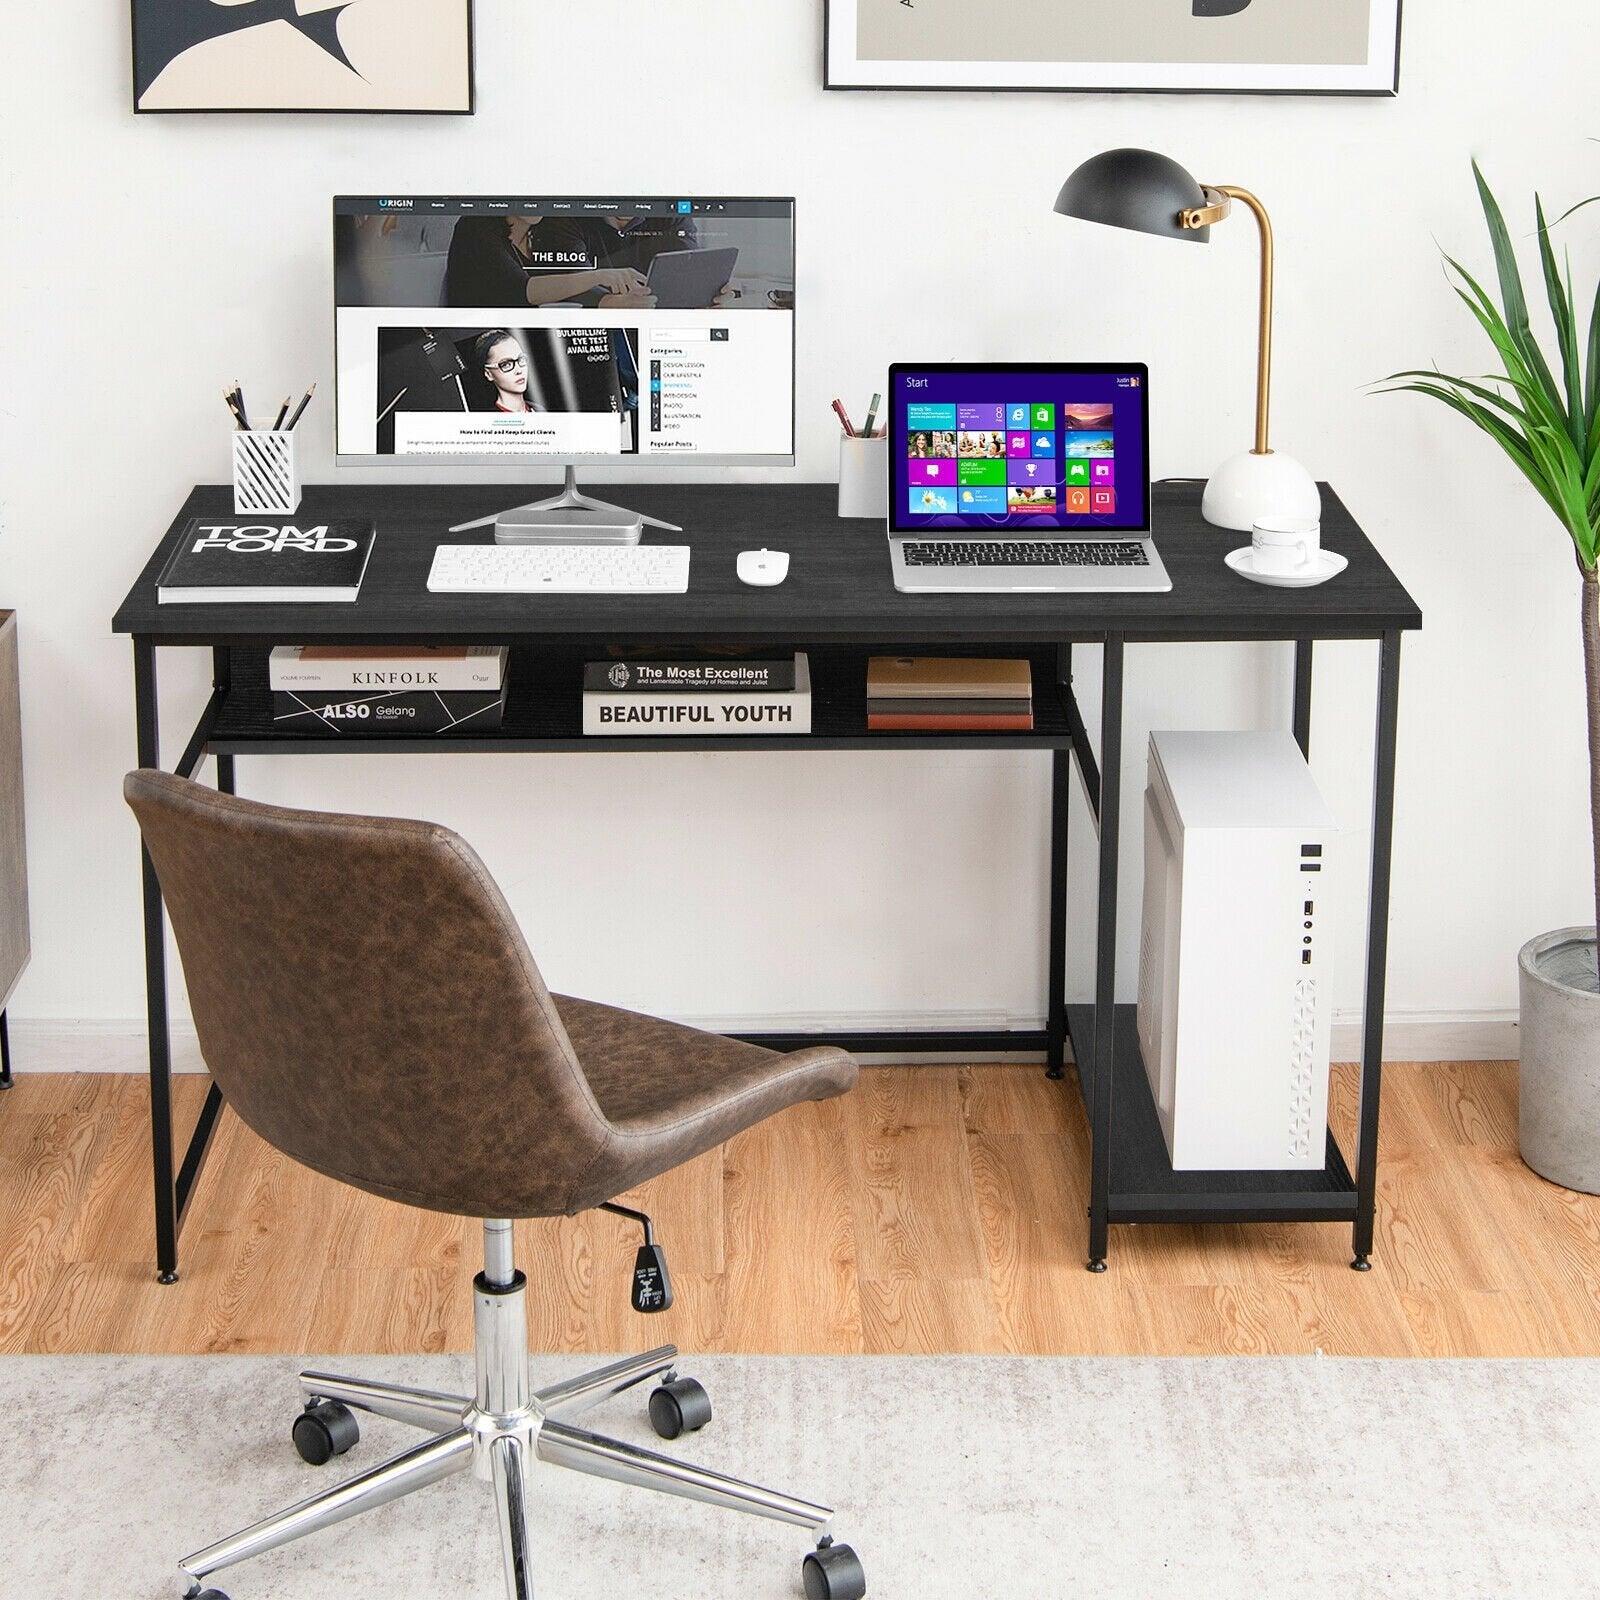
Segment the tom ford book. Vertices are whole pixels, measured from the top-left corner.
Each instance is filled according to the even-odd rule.
[[[157,583],[157,600],[162,603],[270,603],[355,602],[374,542],[374,524],[366,518],[285,524],[191,517]]]

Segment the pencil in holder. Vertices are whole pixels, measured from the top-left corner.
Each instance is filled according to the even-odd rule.
[[[254,514],[287,515],[296,512],[300,503],[301,489],[294,438],[290,430],[237,430],[233,433],[232,462],[234,509],[236,515]]]

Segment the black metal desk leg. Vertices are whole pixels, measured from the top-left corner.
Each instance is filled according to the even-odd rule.
[[[158,1281],[169,1284],[177,1281],[177,1216],[172,1125],[171,1064],[166,982],[164,914],[159,885],[151,859],[141,843],[144,937],[147,986],[151,1126]],[[154,647],[146,636],[134,637],[134,651],[138,766],[152,768],[159,767],[159,724]]]
[[[1356,1175],[1357,1208],[1353,1234],[1353,1270],[1369,1271],[1374,1236],[1377,1141],[1381,1079],[1396,750],[1401,633],[1394,631],[1381,636],[1373,786],[1370,876]]]
[[[1091,1178],[1089,1217],[1089,1271],[1104,1271],[1107,1251],[1113,1103],[1116,950],[1124,640],[1120,635],[1108,635],[1103,646],[1098,882],[1095,966]]]
[[[218,646],[213,648],[213,690],[226,694],[231,685],[231,651],[229,647]],[[235,794],[234,756],[219,753],[215,756],[217,775],[217,787],[222,793]]]
[[[7,1013],[0,1009],[0,1090],[10,1089],[13,1084],[9,1048]]]
[[[1051,783],[1049,920],[1046,1007],[1047,1054],[1046,1077],[1057,1081],[1064,1078],[1066,1027],[1065,983],[1067,829],[1072,757],[1067,750],[1052,751]]]
[[[1063,1079],[1066,1033],[1065,969],[1068,832],[1072,757],[1069,750],[1052,751],[1050,827],[1051,831],[1046,1031],[1047,1035],[1046,1077],[1056,1080]],[[1071,645],[1059,646],[1057,672],[1058,681],[1071,687]]]
[[[1295,640],[1293,707],[1293,735],[1303,756],[1309,761],[1310,716],[1311,712],[1313,640],[1307,638]]]

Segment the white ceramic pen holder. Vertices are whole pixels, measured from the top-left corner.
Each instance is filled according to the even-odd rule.
[[[293,433],[288,430],[258,430],[237,430],[233,433],[232,464],[234,510],[236,515],[254,514],[287,515],[295,512],[300,504],[301,488]]]
[[[838,514],[841,518],[886,518],[888,509],[888,441],[886,437],[867,437],[840,434]]]

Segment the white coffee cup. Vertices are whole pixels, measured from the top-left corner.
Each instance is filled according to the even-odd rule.
[[[1279,576],[1286,576],[1304,572],[1315,564],[1320,550],[1320,521],[1315,518],[1287,516],[1261,516],[1252,523],[1252,565],[1258,573]]]

